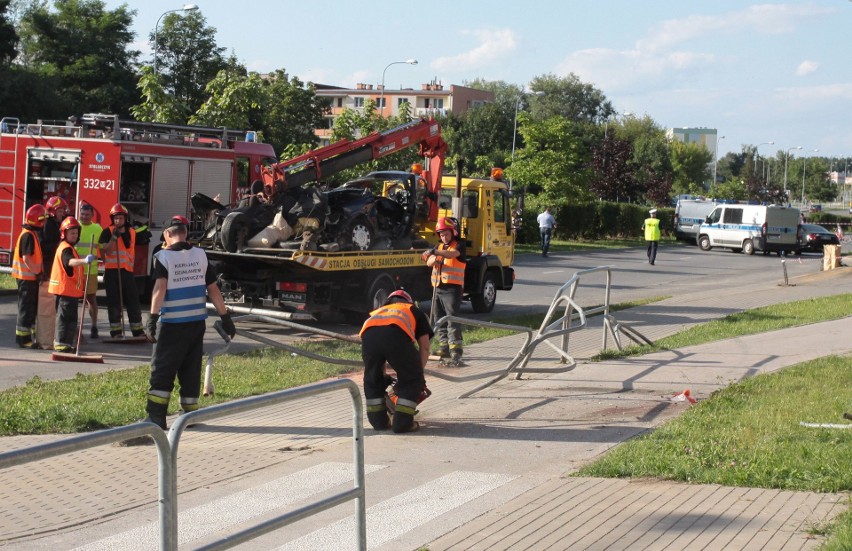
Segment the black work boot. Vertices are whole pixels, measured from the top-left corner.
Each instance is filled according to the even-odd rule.
[[[163,430],[167,430],[166,418],[168,410],[168,403],[162,404],[153,401],[149,397],[146,406],[147,417],[142,422],[150,422],[160,426]]]

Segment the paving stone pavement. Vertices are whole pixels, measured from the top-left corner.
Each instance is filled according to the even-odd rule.
[[[580,363],[569,372],[508,377],[467,399],[455,399],[505,367],[523,342],[519,335],[465,348],[467,367],[453,370],[433,366],[428,380],[434,396],[422,404],[422,431],[407,436],[366,431],[368,545],[370,549],[616,549],[816,549],[822,540],[807,533],[849,507],[849,495],[693,485],[662,481],[593,479],[567,476],[615,445],[671,419],[690,407],[669,399],[688,387],[699,400],[731,382],[828,354],[848,354],[852,349],[852,326],[845,319],[621,360],[593,363],[586,361],[600,350],[603,331],[600,317],[590,319],[588,328],[571,335],[569,351]],[[276,510],[299,506],[352,479],[315,480],[317,470],[326,477],[352,468],[351,407],[346,396],[330,396],[321,400],[302,400],[205,423],[182,437],[178,461],[181,548],[197,547],[223,536],[229,530],[266,519]],[[157,462],[153,447],[104,447],[3,470],[0,491],[0,544],[15,549],[156,549]],[[852,291],[852,273],[844,269],[801,277],[790,287],[757,283],[721,294],[710,292],[674,297],[614,314],[653,340],[742,309]],[[242,546],[247,549],[351,549],[352,531],[342,527],[353,508],[342,506]],[[52,435],[0,439],[1,452],[63,437]],[[556,353],[542,346],[529,365],[541,368],[559,368]]]

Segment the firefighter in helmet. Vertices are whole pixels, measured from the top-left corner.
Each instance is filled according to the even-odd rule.
[[[433,305],[434,317],[433,322],[447,315],[454,316],[458,313],[462,299],[466,261],[466,250],[464,241],[460,239],[458,219],[446,217],[437,223],[435,230],[441,242],[435,247],[423,253],[422,258],[432,270],[431,279],[435,300]],[[448,322],[437,329],[440,355],[442,364],[451,367],[458,367],[462,365],[463,344],[461,327],[458,323]]]
[[[136,231],[130,226],[128,209],[117,202],[109,211],[111,225],[104,229],[99,239],[104,261],[104,280],[108,306],[108,315],[111,338],[121,336],[123,332],[123,308],[126,308],[131,332],[134,337],[144,336],[144,330],[138,293],[133,272],[135,259]]]
[[[364,392],[366,400],[368,420],[375,430],[385,430],[390,426],[395,433],[414,432],[420,427],[414,419],[417,404],[430,394],[425,384],[424,368],[428,359],[430,344],[433,333],[427,316],[414,304],[411,296],[403,290],[397,290],[389,295],[384,305],[373,311],[361,329],[362,357],[365,366],[364,379]],[[395,410],[389,421],[387,387],[393,385],[393,400],[391,404]],[[396,372],[397,380],[393,380],[385,371],[386,363]]]
[[[90,254],[83,258],[79,257],[75,247],[79,239],[80,223],[73,217],[68,216],[60,226],[61,242],[56,252],[50,275],[48,290],[50,294],[56,296],[56,331],[53,344],[53,349],[59,352],[76,352],[77,342],[78,302],[84,298],[86,275],[83,267],[96,261],[96,257]]]
[[[23,348],[34,348],[33,330],[38,310],[39,286],[44,280],[44,266],[40,232],[47,217],[46,209],[40,203],[32,206],[26,211],[24,223],[15,247],[12,265],[12,277],[17,280],[18,294],[18,311],[16,325],[16,343]]]
[[[42,232],[42,249],[45,279],[50,276],[56,251],[62,239],[60,233],[60,226],[70,210],[68,204],[62,197],[56,195],[49,198],[45,203],[47,215]],[[50,349],[55,336],[56,304],[55,297],[48,292],[46,284],[39,287],[39,301],[37,321],[36,342],[43,348]]]

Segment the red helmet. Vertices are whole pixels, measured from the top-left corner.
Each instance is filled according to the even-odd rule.
[[[110,217],[118,214],[122,214],[126,217],[128,216],[129,212],[124,206],[119,203],[117,203],[110,209],[109,213]]]
[[[66,201],[62,198],[58,196],[53,196],[46,201],[45,205],[47,212],[50,216],[54,216],[59,208],[62,207],[64,208],[66,212],[70,209]]]
[[[80,229],[81,227],[80,223],[73,217],[69,216],[64,219],[60,226],[60,235],[61,239],[65,239],[66,232],[71,229]]]
[[[451,230],[454,236],[458,236],[458,226],[457,222],[454,218],[450,217],[446,217],[440,220],[436,226],[436,233],[447,230]]]
[[[32,206],[26,211],[25,220],[25,224],[38,228],[43,227],[45,219],[49,216],[44,206],[37,204]]]
[[[394,298],[400,298],[411,304],[414,302],[411,296],[404,290],[400,289],[389,294],[386,303],[390,303]]]

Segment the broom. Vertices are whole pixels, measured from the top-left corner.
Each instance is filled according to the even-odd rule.
[[[74,353],[58,352],[54,351],[51,358],[55,361],[88,362],[86,363],[104,363],[102,354],[94,354],[80,355],[80,347],[82,340],[82,334],[85,315],[86,300],[89,280],[88,265],[83,268],[83,274],[85,277],[84,292],[79,320],[76,344],[76,349]],[[89,250],[93,252],[94,234],[90,240]]]

